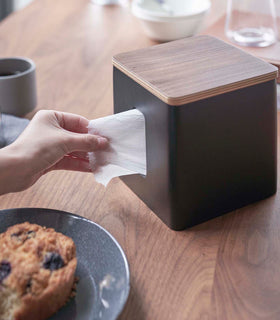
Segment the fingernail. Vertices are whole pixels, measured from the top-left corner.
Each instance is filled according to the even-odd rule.
[[[97,138],[99,146],[104,147],[108,145],[108,140],[106,138],[102,137],[99,137]]]

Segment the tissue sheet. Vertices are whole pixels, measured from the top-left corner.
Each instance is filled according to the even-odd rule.
[[[88,129],[89,129],[89,133],[106,137],[109,141],[109,146],[106,150],[89,153],[89,159],[91,168],[94,173],[95,179],[98,182],[106,186],[111,179],[115,177],[133,174],[137,174],[146,175],[146,149],[145,126],[145,119],[142,113],[138,109],[133,109],[128,111],[97,119],[90,121]]]

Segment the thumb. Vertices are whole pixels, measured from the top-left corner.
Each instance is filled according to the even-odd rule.
[[[108,140],[105,138],[100,136],[89,134],[82,134],[78,133],[68,132],[66,142],[66,147],[69,153],[76,151],[90,152],[105,149],[108,145]]]

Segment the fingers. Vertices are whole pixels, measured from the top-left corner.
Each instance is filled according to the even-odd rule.
[[[54,113],[60,126],[66,130],[73,132],[80,133],[86,133],[88,132],[88,128],[89,120],[81,116],[75,114],[60,112],[54,111]]]
[[[84,159],[79,158],[75,158],[68,156],[66,156],[63,158],[54,165],[48,169],[45,173],[54,170],[67,170],[85,172],[91,172],[89,161]]]
[[[108,146],[108,141],[106,138],[89,134],[84,134],[72,133],[68,132],[67,137],[65,141],[66,144],[67,154],[74,152],[91,152],[104,149]]]
[[[86,152],[82,152],[77,151],[73,152],[67,155],[69,155],[69,156],[83,159],[88,160],[88,153]]]
[[[59,112],[54,111],[55,115],[60,126],[64,129],[68,131],[67,148],[69,151],[69,153],[76,151],[85,152],[90,152],[106,148],[108,145],[108,141],[106,138],[89,134],[88,133],[88,127],[89,121],[85,118],[75,114]]]

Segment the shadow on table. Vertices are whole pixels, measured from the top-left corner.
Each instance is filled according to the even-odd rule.
[[[270,225],[275,217],[274,216],[275,211],[277,211],[276,195],[257,202],[250,204],[246,206],[204,222],[187,229],[178,232],[186,233],[193,232],[199,233],[202,232],[202,233],[206,232],[217,233],[225,229],[235,230],[236,231],[244,228],[248,228],[248,224],[252,227],[264,226],[266,224]]]

